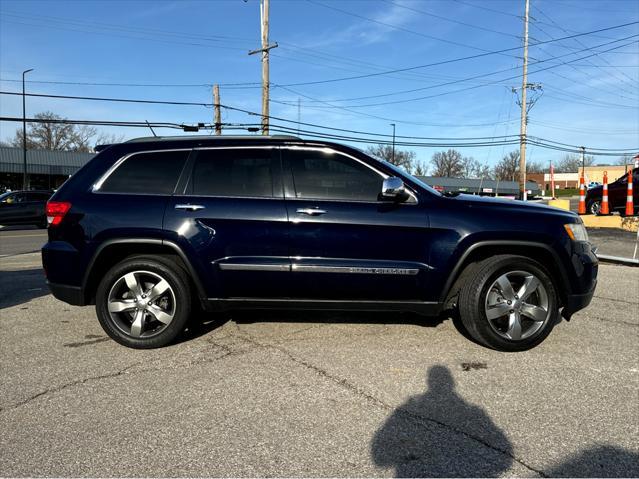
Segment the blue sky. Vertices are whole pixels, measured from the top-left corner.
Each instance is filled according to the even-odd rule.
[[[271,56],[271,115],[296,120],[299,100],[302,122],[388,134],[396,122],[398,135],[438,137],[490,137],[519,133],[519,108],[511,88],[519,85],[521,50],[399,73],[345,81],[283,87],[278,86],[348,77],[438,62],[522,45],[524,0],[271,0],[271,41],[280,43]],[[100,83],[163,84],[174,86],[131,86],[28,83],[30,92],[72,95],[211,102],[211,88],[206,84],[221,83],[222,104],[260,112],[260,58],[246,53],[259,45],[259,0],[159,1],[27,1],[0,0],[0,89],[19,92],[21,71],[34,67],[28,78],[33,81]],[[609,42],[639,34],[639,24],[593,35],[531,47],[530,82],[540,82],[544,91],[530,112],[529,134],[574,145],[620,149],[639,147],[639,44],[636,37],[617,43]],[[639,2],[631,0],[531,0],[531,43],[639,20]],[[205,107],[165,106],[28,98],[28,114],[49,110],[68,118],[125,121],[211,122],[213,112]],[[510,147],[461,148],[463,153],[493,165]],[[21,116],[21,97],[0,96],[0,113],[4,116]],[[562,153],[531,146],[529,160],[546,162],[560,158]],[[241,113],[223,111],[223,121],[243,123],[260,121]],[[147,135],[149,130],[102,128],[107,133],[123,134],[128,138]],[[12,137],[18,124],[0,123],[1,139]],[[428,161],[436,148],[412,148],[421,161]],[[583,59],[578,58],[635,41],[616,50]],[[534,74],[537,69],[568,61],[574,62]],[[443,86],[436,85],[483,75],[476,79]],[[557,56],[561,58],[532,66],[533,62]]]

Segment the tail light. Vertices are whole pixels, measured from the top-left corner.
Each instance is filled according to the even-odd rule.
[[[47,220],[50,226],[55,226],[61,223],[63,219],[72,206],[70,202],[49,201],[46,205],[46,210]]]

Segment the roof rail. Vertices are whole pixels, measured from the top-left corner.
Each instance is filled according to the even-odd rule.
[[[126,141],[125,143],[163,141],[192,141],[205,140],[209,141],[238,140],[249,140],[274,139],[302,140],[301,138],[291,135],[269,135],[265,136],[259,135],[223,135],[219,136],[203,135],[182,135],[178,136],[170,136],[144,137],[134,138]]]

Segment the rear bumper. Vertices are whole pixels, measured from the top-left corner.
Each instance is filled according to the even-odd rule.
[[[81,287],[62,284],[48,282],[48,285],[53,295],[57,299],[72,305],[84,306],[85,304],[83,291]]]

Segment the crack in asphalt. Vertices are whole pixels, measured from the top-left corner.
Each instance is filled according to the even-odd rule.
[[[24,400],[9,406],[0,409],[0,413],[7,411],[12,410],[27,404],[36,399],[46,395],[55,393],[76,385],[81,385],[91,381],[96,381],[116,377],[125,374],[130,369],[142,363],[143,362],[137,362],[115,372],[81,379],[69,382],[55,387],[49,388],[34,395]]]
[[[627,321],[619,320],[615,320],[598,316],[594,315],[593,314],[592,318],[600,321],[605,322],[619,324],[636,327],[639,326],[639,323],[635,323]]]
[[[622,302],[627,304],[638,305],[639,303],[627,300],[614,298],[604,296],[594,295],[594,299],[595,298],[616,302]]]
[[[387,411],[391,411],[395,410],[399,413],[412,420],[420,423],[425,426],[433,424],[465,437],[482,445],[489,449],[507,456],[530,471],[535,473],[542,477],[548,477],[544,472],[528,464],[522,459],[515,456],[506,450],[495,446],[484,440],[456,427],[436,419],[412,413],[408,411],[397,409],[380,399],[376,397],[344,378],[341,378],[330,373],[324,369],[296,356],[287,349],[275,344],[259,342],[247,333],[243,332],[236,323],[236,329],[241,336],[246,340],[260,347],[264,348],[273,349],[283,354],[289,359],[295,363],[313,371],[320,376],[342,387]]]
[[[88,382],[98,381],[112,378],[127,374],[133,375],[138,374],[155,371],[161,371],[173,369],[177,369],[182,367],[187,368],[197,365],[215,362],[230,356],[242,354],[249,351],[237,351],[225,345],[208,340],[208,344],[222,350],[224,354],[214,357],[206,357],[199,359],[195,359],[183,365],[174,366],[143,368],[135,371],[129,371],[137,366],[147,363],[144,361],[134,363],[114,372],[96,376],[93,376],[68,382],[39,392],[17,403],[4,407],[0,407],[0,413],[15,409],[28,404],[37,399],[47,395],[56,393],[73,386],[82,385]],[[206,348],[199,352],[206,352]]]
[[[314,372],[321,377],[336,384],[386,411],[394,411],[394,407],[347,380],[334,375],[322,368],[296,356],[287,349],[277,344],[263,343],[255,339],[248,333],[243,331],[238,324],[234,323],[237,334],[231,333],[224,337],[215,339],[211,338],[206,340],[207,344],[221,350],[223,354],[214,358],[203,358],[199,360],[194,360],[182,366],[187,368],[205,363],[212,363],[228,357],[247,353],[257,348],[274,350],[286,356],[289,360]],[[483,439],[473,435],[457,427],[433,418],[398,409],[397,412],[411,420],[416,421],[424,426],[430,426],[435,425],[467,438],[491,450],[506,456],[530,471],[535,473],[542,477],[548,477],[543,471],[535,468],[506,450],[495,446]],[[133,368],[145,362],[137,362],[114,372],[73,381],[42,391],[18,403],[0,409],[0,413],[18,408],[46,395],[53,394],[74,386],[116,377],[126,374],[138,374],[153,371],[169,370],[173,367],[147,368],[129,372]],[[238,339],[254,347],[243,351],[239,351],[230,346],[220,343],[218,339],[229,339],[232,338]],[[199,352],[205,352],[206,348]]]

